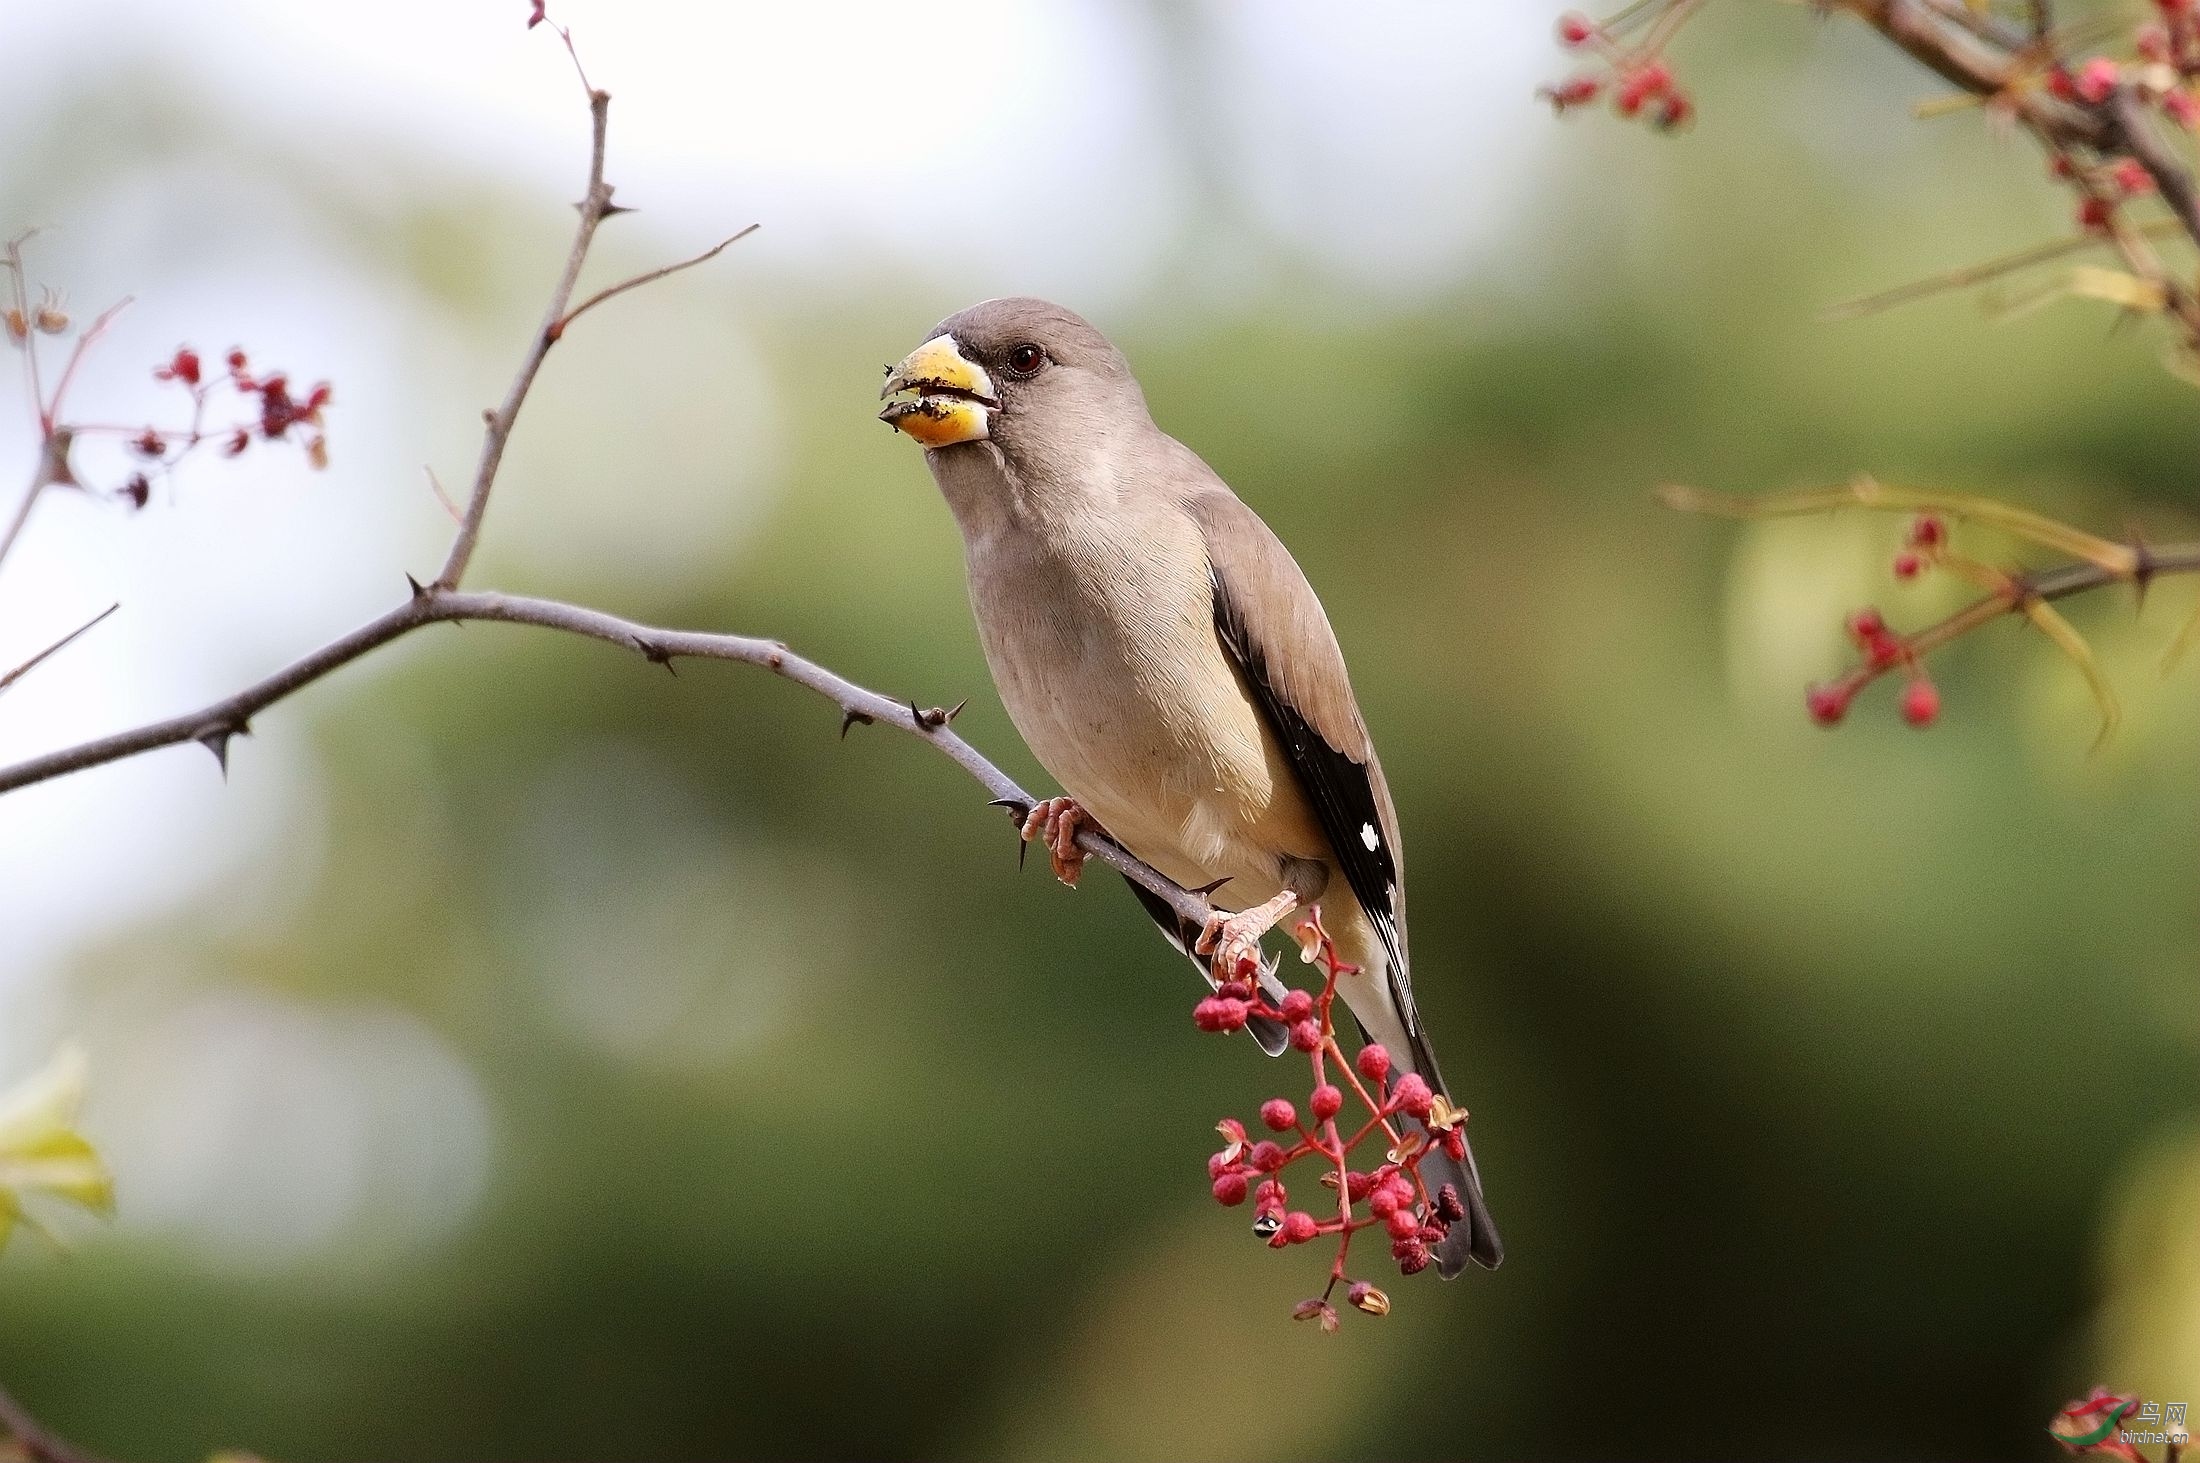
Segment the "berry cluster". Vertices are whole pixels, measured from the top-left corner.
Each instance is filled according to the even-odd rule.
[[[1923,729],[1938,720],[1940,695],[1926,673],[1912,641],[1890,629],[1877,608],[1867,607],[1851,614],[1845,628],[1862,657],[1860,664],[1838,680],[1809,687],[1805,703],[1813,720],[1826,727],[1842,721],[1854,696],[1879,675],[1899,667],[1908,677],[1900,708],[1906,723]],[[1912,581],[1948,556],[1946,520],[1928,513],[1912,520],[1902,549],[1893,560],[1893,572],[1898,580]]]
[[[221,374],[209,374],[198,351],[184,345],[152,373],[157,381],[178,385],[191,396],[189,424],[174,429],[82,426],[73,429],[77,434],[106,433],[127,435],[130,450],[146,467],[133,474],[118,494],[138,508],[144,506],[152,492],[148,472],[167,473],[201,447],[218,446],[224,458],[244,454],[256,437],[266,441],[287,441],[296,427],[310,467],[323,469],[329,460],[321,415],[332,399],[332,386],[320,381],[301,396],[294,395],[288,376],[283,371],[256,376],[243,349],[228,351]],[[222,425],[209,425],[209,408],[220,390],[245,411]]]
[[[1663,47],[1690,6],[1668,2],[1630,8],[1622,16],[1601,24],[1575,12],[1562,16],[1556,30],[1564,48],[1590,56],[1592,68],[1541,90],[1539,94],[1561,113],[1580,107],[1609,93],[1615,114],[1626,119],[1642,119],[1663,132],[1685,127],[1694,118],[1694,102],[1677,84],[1662,55]],[[1641,26],[1645,32],[1632,42],[1622,38],[1621,30]]]
[[[1249,976],[1227,981],[1194,1007],[1194,1023],[1207,1032],[1233,1032],[1257,1016],[1286,1026],[1291,1047],[1309,1057],[1312,1079],[1303,1117],[1296,1104],[1281,1095],[1261,1104],[1258,1124],[1274,1137],[1253,1138],[1243,1122],[1227,1117],[1217,1125],[1226,1142],[1207,1162],[1214,1198],[1226,1207],[1254,1204],[1253,1234],[1277,1250],[1331,1235],[1336,1243],[1327,1286],[1294,1309],[1294,1318],[1317,1320],[1325,1332],[1338,1328],[1338,1311],[1330,1300],[1341,1284],[1348,1304],[1371,1315],[1387,1314],[1391,1301],[1381,1289],[1345,1273],[1352,1238],[1363,1229],[1381,1227],[1401,1274],[1411,1275],[1429,1267],[1432,1248],[1466,1215],[1461,1196],[1449,1183],[1430,1193],[1418,1170],[1435,1143],[1456,1158],[1465,1156],[1465,1112],[1452,1106],[1415,1072],[1392,1076],[1392,1056],[1381,1044],[1368,1044],[1348,1063],[1337,1041],[1333,1019],[1339,980],[1359,970],[1340,959],[1315,907],[1294,927],[1306,962],[1320,967],[1324,978],[1318,993],[1294,989],[1272,1003]],[[1321,1170],[1317,1182],[1331,1192],[1314,1208],[1292,1208],[1285,1173],[1306,1159]],[[1330,1079],[1332,1066],[1367,1115],[1348,1130],[1339,1127],[1348,1092]],[[1378,1139],[1383,1145],[1379,1163],[1353,1168],[1354,1151]]]

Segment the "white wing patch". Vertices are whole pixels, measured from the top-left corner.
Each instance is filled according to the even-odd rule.
[[[1368,851],[1373,852],[1379,847],[1380,841],[1378,833],[1372,823],[1364,823],[1360,832],[1361,841]]]

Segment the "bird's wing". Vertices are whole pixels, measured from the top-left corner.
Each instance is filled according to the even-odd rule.
[[[1416,1068],[1442,1090],[1412,998],[1408,966],[1402,852],[1392,798],[1350,684],[1342,653],[1319,600],[1287,549],[1255,513],[1226,488],[1217,486],[1189,497],[1186,506],[1201,529],[1212,574],[1216,633],[1288,758],[1330,844],[1330,852],[1385,946],[1392,999],[1413,1043]]]

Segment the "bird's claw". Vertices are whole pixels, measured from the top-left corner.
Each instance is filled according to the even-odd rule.
[[[1095,820],[1070,797],[1052,797],[1033,805],[1022,826],[1021,835],[1026,842],[1041,841],[1047,846],[1054,874],[1063,884],[1074,888],[1078,883],[1087,855],[1075,842],[1079,825],[1099,827]]]
[[[1262,904],[1237,912],[1210,910],[1193,950],[1196,955],[1210,957],[1212,975],[1218,984],[1234,980],[1250,981],[1262,970],[1260,941],[1294,906],[1297,900],[1286,890]]]
[[[1219,984],[1235,980],[1250,981],[1260,968],[1260,939],[1266,928],[1243,914],[1217,910],[1209,913],[1193,952],[1209,958],[1214,979]]]

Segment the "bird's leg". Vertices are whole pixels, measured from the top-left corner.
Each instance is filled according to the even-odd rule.
[[[1288,888],[1261,904],[1240,912],[1211,911],[1193,952],[1211,958],[1213,975],[1218,982],[1239,978],[1259,969],[1261,938],[1296,907],[1298,896]]]
[[[1053,870],[1058,880],[1070,887],[1077,886],[1087,855],[1075,842],[1080,824],[1105,832],[1094,818],[1070,797],[1062,796],[1046,799],[1034,805],[1024,821],[1020,836],[1026,841],[1043,841],[1048,849]]]

